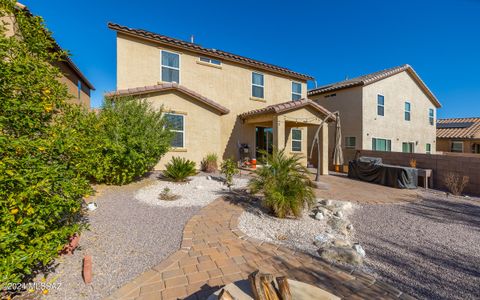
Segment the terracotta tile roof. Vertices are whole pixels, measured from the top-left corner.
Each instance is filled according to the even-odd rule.
[[[212,100],[201,95],[196,92],[176,83],[164,83],[162,84],[126,89],[105,93],[105,97],[110,98],[128,96],[133,96],[151,93],[165,91],[174,90],[190,96],[211,107],[217,110],[222,114],[228,114],[230,110],[225,107]]]
[[[387,69],[369,74],[338,82],[322,86],[308,91],[308,96],[327,93],[343,89],[359,86],[365,86],[405,71],[407,71],[413,78],[438,109],[442,106],[435,96],[410,65],[407,64],[403,65]]]
[[[268,106],[260,109],[252,110],[241,114],[238,116],[242,119],[246,119],[250,117],[265,114],[274,113],[276,114],[298,109],[307,106],[309,106],[322,113],[326,115],[331,114],[328,110],[322,106],[311,100],[306,98],[301,99],[296,101],[290,101]],[[332,115],[332,120],[336,119]]]
[[[199,45],[162,35],[141,29],[135,29],[109,22],[108,25],[109,28],[125,34],[131,35],[153,41],[162,44],[166,44],[177,48],[184,49],[209,56],[239,63],[282,74],[295,78],[306,80],[311,80],[315,79],[311,76],[295,72],[286,68],[263,62],[216,49],[205,48]]]
[[[93,85],[80,70],[69,56],[68,55],[63,57],[64,58],[66,63],[75,73],[87,86],[90,90],[95,90],[95,87]],[[19,10],[23,10],[28,16],[34,16],[31,12],[28,8],[28,7],[21,3],[17,2],[16,6]],[[54,45],[55,51],[63,51],[63,50],[59,45],[56,40],[54,40],[52,36],[52,38],[51,39]]]
[[[480,139],[480,116],[475,118],[461,118],[439,119],[437,121],[437,138],[452,139],[472,139],[476,138]]]

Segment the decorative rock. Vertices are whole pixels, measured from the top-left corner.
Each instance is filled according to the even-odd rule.
[[[323,205],[327,206],[331,206],[332,204],[332,200],[326,199],[325,199],[321,201]]]
[[[335,216],[339,218],[343,218],[343,216],[344,216],[342,211],[338,211],[334,213],[334,217]]]
[[[332,235],[327,233],[328,234],[320,234],[316,236],[315,236],[314,240],[314,244],[318,247],[322,248],[323,247],[330,242],[330,241],[333,237]]]
[[[366,256],[366,252],[365,251],[361,245],[357,243],[356,242],[353,246],[353,248],[362,258]]]
[[[207,180],[211,180],[213,178],[209,175],[207,176],[206,177]]]
[[[85,255],[83,261],[83,278],[85,283],[87,284],[91,283],[93,279],[92,268],[92,256],[88,255]]]
[[[324,207],[320,207],[322,206],[316,208],[317,213],[318,212],[320,212],[325,216],[331,215],[332,212],[328,209]]]
[[[88,202],[87,208],[89,211],[93,211],[97,209],[98,206],[97,205],[95,202],[90,202],[89,204]]]
[[[353,230],[353,225],[352,224],[348,224],[346,227],[346,229],[350,231]]]
[[[358,254],[354,249],[345,247],[339,247],[331,246],[333,247],[322,248],[318,250],[319,255],[324,259],[329,261],[359,265],[363,263],[363,257]]]
[[[325,217],[323,213],[321,212],[317,212],[315,215],[315,219],[318,220],[323,220]]]

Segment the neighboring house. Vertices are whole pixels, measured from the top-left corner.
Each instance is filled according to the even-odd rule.
[[[107,97],[124,96],[134,96],[146,99],[157,109],[163,108],[175,134],[172,144],[172,150],[158,163],[157,168],[161,168],[174,156],[182,156],[194,161],[198,164],[207,153],[216,153],[222,158],[261,158],[259,151],[264,150],[270,152],[274,146],[280,149],[286,149],[287,153],[307,154],[307,127],[316,127],[329,112],[319,105],[307,99],[307,81],[313,77],[292,71],[288,69],[219,50],[205,48],[199,45],[143,30],[130,28],[110,23],[109,28],[117,31],[117,90],[106,95]],[[322,152],[322,173],[328,173],[327,159],[328,126],[322,132],[322,144],[326,150]]]
[[[473,153],[480,154],[480,117],[475,118],[461,118],[439,119],[437,122],[437,151],[445,152],[468,153]]]
[[[63,75],[59,80],[59,81],[67,85],[69,93],[73,96],[72,97],[69,102],[79,104],[89,109],[90,109],[90,95],[91,91],[96,89],[94,87],[69,57],[65,57],[63,61],[51,64],[59,68]],[[7,16],[3,17],[0,17],[0,21],[6,22],[6,35],[11,36],[19,34],[17,25],[16,25],[14,16]],[[17,3],[17,9],[22,10],[28,15],[33,16],[25,5]],[[55,48],[51,51],[60,51],[61,49],[59,45],[53,40]]]
[[[403,65],[370,74],[316,88],[308,91],[308,97],[332,112],[339,111],[341,120],[343,138],[342,143],[346,163],[355,156],[355,150],[367,150],[422,153],[435,153],[436,145],[436,109],[442,107],[438,100],[416,73],[410,65]],[[330,145],[333,145],[334,134],[330,134]]]

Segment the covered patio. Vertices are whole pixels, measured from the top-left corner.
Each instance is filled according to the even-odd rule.
[[[323,175],[328,175],[328,122],[335,121],[335,117],[332,116],[328,118],[327,122],[323,123],[323,120],[329,116],[330,112],[321,106],[309,99],[302,99],[297,101],[292,101],[268,106],[264,108],[250,111],[239,115],[243,123],[242,132],[242,140],[246,142],[252,150],[251,157],[261,161],[261,157],[257,157],[258,151],[263,150],[269,152],[274,148],[282,150],[291,155],[297,154],[302,156],[302,163],[306,166],[313,163],[316,168],[316,156],[312,161],[308,156],[309,152],[315,133],[320,125],[324,123],[319,132],[320,146],[320,173]]]

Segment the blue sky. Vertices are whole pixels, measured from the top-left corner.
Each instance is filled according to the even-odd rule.
[[[97,89],[93,94],[91,106],[100,106],[104,92],[114,90],[116,85],[116,66],[115,33],[106,27],[109,21],[136,28],[140,28],[186,40],[193,34],[197,43],[205,47],[220,49],[285,67],[314,76],[319,85],[337,81],[407,63],[412,65],[444,106],[438,113],[439,117],[457,117],[480,116],[480,0],[432,1],[417,0],[393,1],[249,1],[137,1],[87,0],[81,1],[61,0],[37,1],[27,0],[23,2],[34,14],[43,16],[49,29],[62,47],[71,51],[73,59]]]

